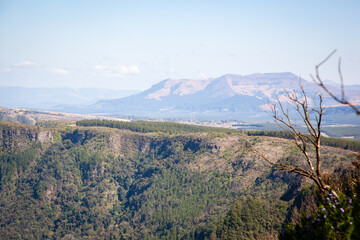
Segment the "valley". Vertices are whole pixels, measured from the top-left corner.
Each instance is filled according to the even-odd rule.
[[[297,207],[294,201],[297,194],[309,183],[296,175],[277,171],[262,159],[248,151],[243,146],[247,143],[258,149],[272,154],[268,156],[277,161],[289,161],[301,155],[287,139],[275,137],[257,136],[241,131],[222,128],[213,128],[170,123],[158,123],[146,122],[137,124],[104,120],[82,120],[75,125],[63,124],[49,126],[45,122],[37,126],[24,125],[19,123],[1,122],[0,127],[1,153],[0,230],[1,235],[8,239],[21,237],[28,239],[50,238],[113,239],[213,239],[229,234],[222,220],[236,201],[243,206],[247,204],[257,206],[242,222],[248,228],[241,233],[250,238],[272,236],[276,238],[284,223],[296,219],[296,215],[290,213]],[[329,174],[348,165],[356,156],[356,152],[325,146],[322,151],[324,162],[323,166]],[[253,223],[253,217],[260,213],[263,223]],[[111,128],[98,125],[101,123],[112,124]],[[259,213],[265,209],[258,204],[264,204],[268,212]],[[119,129],[115,123],[125,127]]]

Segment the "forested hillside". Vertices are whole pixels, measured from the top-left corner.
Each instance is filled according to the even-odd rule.
[[[266,136],[253,136],[244,132],[182,125],[163,124],[161,132],[158,125],[143,123],[122,129],[105,127],[94,124],[77,123],[84,126],[45,124],[38,126],[30,126],[16,123],[0,122],[0,235],[4,239],[230,239],[277,239],[284,223],[288,223],[299,217],[299,209],[305,205],[294,201],[303,187],[309,185],[305,180],[295,175],[277,172],[260,158],[246,150],[243,146],[249,144],[270,154],[273,159],[288,162],[299,160],[300,154],[288,139]],[[322,153],[324,161],[323,167],[329,175],[349,166],[349,162],[355,158],[356,153],[332,147],[324,147]],[[138,132],[139,125],[144,130]]]

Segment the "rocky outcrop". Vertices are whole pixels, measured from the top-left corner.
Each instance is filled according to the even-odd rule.
[[[49,131],[41,131],[36,134],[36,141],[43,143],[48,142],[53,142],[54,138],[53,139],[53,134]]]

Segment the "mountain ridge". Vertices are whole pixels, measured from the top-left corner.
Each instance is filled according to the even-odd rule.
[[[284,95],[284,89],[291,90],[299,90],[301,85],[310,98],[318,93],[324,93],[315,83],[305,80],[290,72],[284,72],[282,73],[256,73],[248,75],[225,74],[217,78],[201,79],[166,79],[154,85],[148,89],[138,94],[123,98],[108,100],[101,100],[94,104],[87,107],[84,111],[88,111],[93,114],[136,115],[151,117],[197,118],[206,119],[228,119],[230,118],[240,120],[263,120],[269,118],[264,110],[269,102],[276,101],[277,96]],[[347,97],[355,103],[360,102],[360,86],[350,86]],[[328,94],[323,94],[324,105],[331,106],[337,104]],[[335,86],[328,86],[335,94],[340,94],[340,89]]]

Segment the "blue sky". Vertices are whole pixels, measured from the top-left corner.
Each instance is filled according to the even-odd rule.
[[[187,1],[130,1],[126,0],[80,1],[0,0],[0,86],[55,87],[61,86],[76,87],[97,87],[115,89],[134,89],[143,90],[164,79],[198,78],[215,77],[228,73],[245,75],[260,72],[292,72],[306,79],[314,72],[314,66],[322,60],[334,49],[338,49],[337,53],[321,70],[325,79],[338,81],[337,68],[337,58],[342,57],[343,74],[347,84],[360,84],[360,0],[335,1],[331,0],[274,1],[235,1],[227,0]]]

